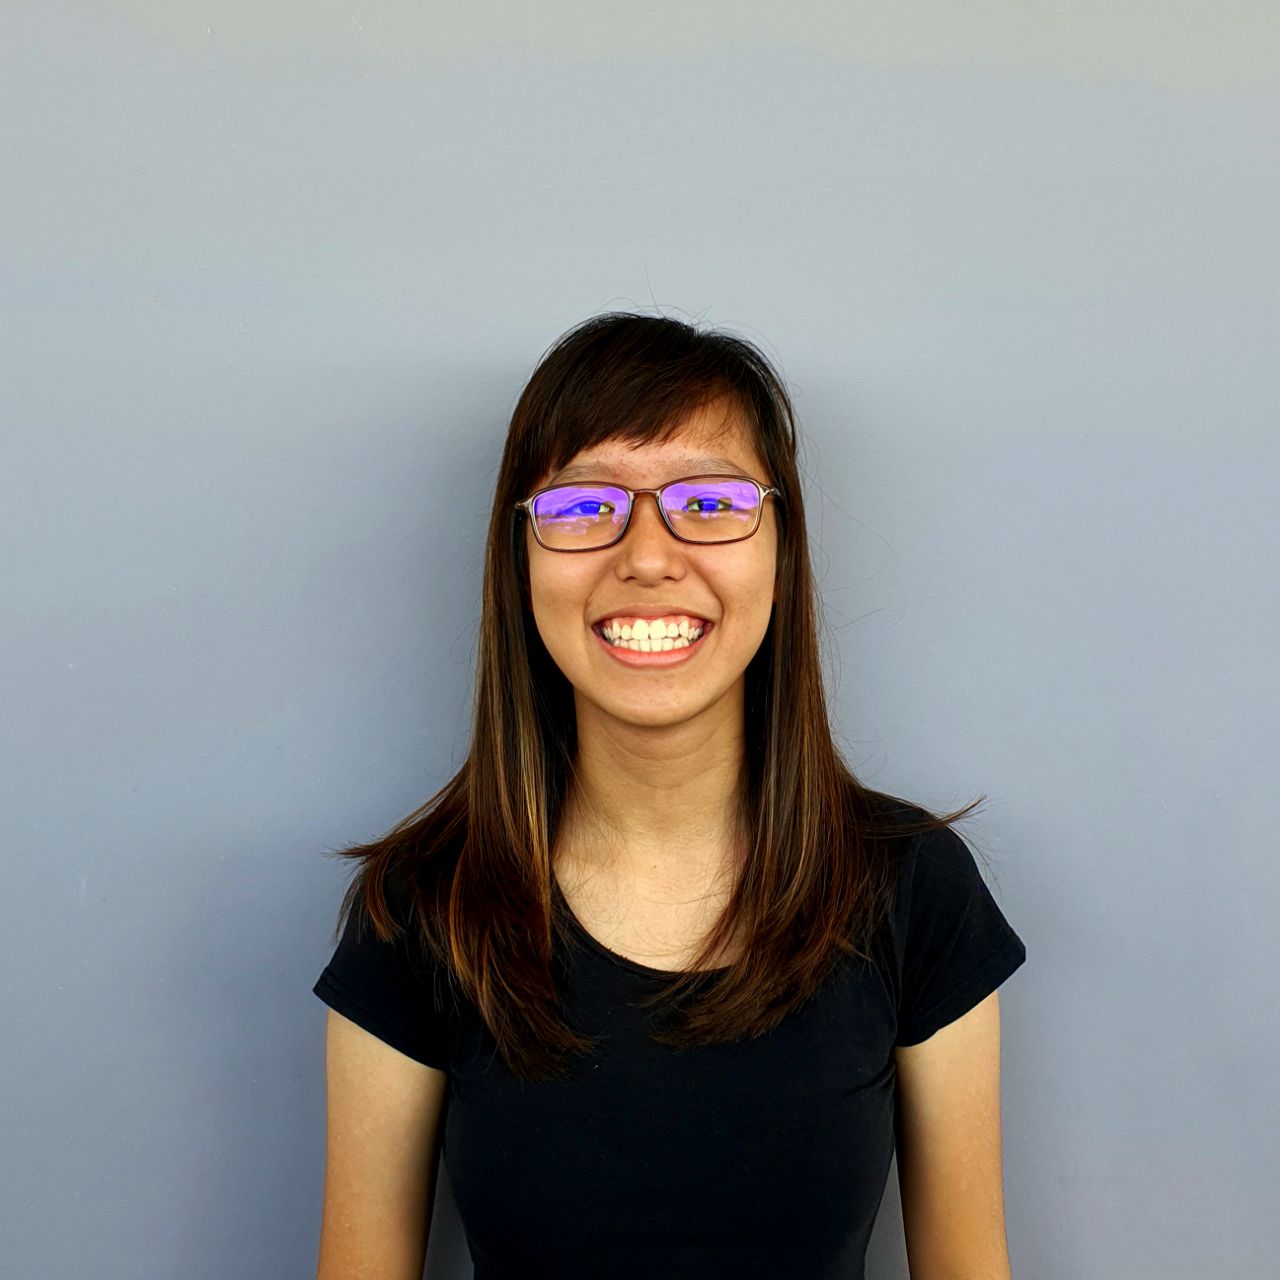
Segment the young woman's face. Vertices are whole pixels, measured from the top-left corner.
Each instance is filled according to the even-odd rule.
[[[591,710],[636,726],[660,727],[684,723],[740,692],[745,671],[767,632],[775,593],[777,534],[774,497],[765,498],[758,529],[750,538],[719,544],[693,544],[676,539],[665,526],[652,495],[639,496],[622,540],[594,551],[557,552],[541,546],[527,527],[531,603],[537,629],[550,655],[573,687],[580,717]],[[565,480],[615,482],[633,489],[655,487],[683,477],[728,471],[767,484],[772,482],[736,409],[722,401],[695,412],[668,443],[639,445],[613,440],[576,455],[563,470],[584,465],[590,468]],[[610,647],[598,632],[599,621],[655,613],[704,619],[711,624],[693,646],[663,655],[668,665],[628,663],[624,649]],[[561,472],[541,478],[536,489],[559,481]]]

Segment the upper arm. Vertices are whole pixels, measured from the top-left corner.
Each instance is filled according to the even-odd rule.
[[[897,1076],[897,1164],[911,1280],[1010,1280],[1004,1219],[1000,1103],[1000,1027],[998,993],[994,991],[971,1009],[918,1044],[894,1047]]]
[[[421,1280],[426,1251],[438,1149],[437,1140],[448,1078],[447,1073],[413,1060],[330,1008],[326,1028],[327,1142],[323,1211],[317,1280]]]

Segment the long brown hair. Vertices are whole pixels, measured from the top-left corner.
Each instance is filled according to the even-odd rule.
[[[951,825],[984,800],[943,816],[862,785],[842,758],[830,729],[819,652],[819,602],[813,581],[799,474],[794,410],[783,382],[759,348],[740,336],[663,316],[614,312],[590,318],[563,335],[543,356],[518,400],[507,432],[488,529],[470,748],[462,767],[444,787],[380,839],[333,852],[360,863],[344,897],[338,923],[359,907],[384,942],[400,935],[387,892],[397,887],[413,904],[416,938],[478,1010],[512,1072],[529,1081],[566,1074],[566,1059],[595,1046],[561,1017],[553,957],[567,925],[553,891],[552,849],[573,774],[577,732],[572,689],[545,649],[528,609],[528,555],[518,501],[579,452],[606,440],[665,441],[699,407],[728,396],[741,410],[778,496],[777,599],[767,634],[745,673],[745,745],[738,816],[745,857],[730,900],[691,966],[652,998],[674,1017],[652,1034],[660,1043],[688,1047],[762,1035],[816,990],[842,954],[868,958],[869,940],[893,904],[896,838]],[[713,971],[707,965],[734,936],[746,939],[736,962]]]

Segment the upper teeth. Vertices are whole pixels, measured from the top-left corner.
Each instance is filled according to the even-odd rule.
[[[703,620],[680,615],[674,615],[669,617],[648,620],[623,617],[606,619],[599,625],[607,638],[615,642],[619,640],[652,640],[665,638],[694,640],[700,636],[704,628]]]

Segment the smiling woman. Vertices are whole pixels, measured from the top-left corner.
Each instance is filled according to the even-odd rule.
[[[666,318],[613,312],[578,325],[547,352],[518,400],[506,437],[487,540],[472,748],[455,778],[378,841],[340,851],[359,865],[343,903],[337,948],[314,989],[329,1006],[329,1142],[320,1280],[347,1274],[352,1258],[383,1278],[420,1274],[436,1152],[443,1152],[479,1280],[597,1277],[858,1278],[897,1142],[910,1255],[920,1274],[1000,1276],[1006,1268],[999,1160],[997,989],[1026,955],[952,824],[976,806],[943,816],[861,784],[838,752],[828,718],[791,400],[766,358],[743,338]]]

